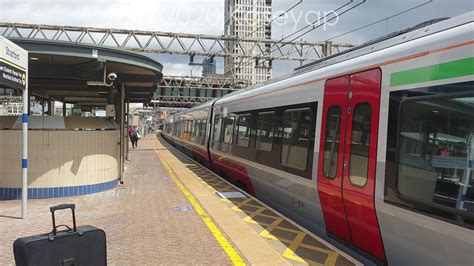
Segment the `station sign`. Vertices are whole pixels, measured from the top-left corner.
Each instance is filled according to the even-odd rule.
[[[4,86],[9,88],[22,89],[26,88],[27,79],[28,57],[28,52],[12,42],[5,38],[0,35],[0,86]]]

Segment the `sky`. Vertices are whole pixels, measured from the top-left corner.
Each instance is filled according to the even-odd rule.
[[[116,1],[108,0],[83,0],[79,1],[59,0],[0,0],[0,22],[8,22],[63,25],[128,29],[190,33],[201,34],[222,35],[224,31],[224,0],[120,0]],[[356,8],[327,23],[327,27],[321,27],[302,37],[303,40],[317,42],[322,41],[392,15],[423,3],[430,2],[424,6],[370,27],[332,40],[335,43],[344,43],[359,44],[395,31],[404,29],[433,18],[450,17],[465,13],[474,10],[474,0],[368,0]],[[280,39],[307,25],[321,17],[332,12],[350,0],[305,0],[285,16],[272,23],[272,39]],[[189,66],[189,56],[173,56],[157,54],[148,54],[164,65],[164,75],[200,75],[200,69],[195,66]],[[300,63],[279,61],[274,63],[273,77],[275,77],[292,71]],[[301,0],[273,0],[273,15],[277,16]],[[223,72],[223,59],[216,60],[218,72]],[[364,0],[353,0],[354,5]],[[203,59],[196,57],[195,62]]]

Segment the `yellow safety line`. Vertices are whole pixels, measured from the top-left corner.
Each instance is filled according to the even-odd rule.
[[[178,179],[175,175],[173,171],[170,167],[159,155],[155,146],[154,148],[156,153],[158,157],[166,169],[173,180],[177,185],[181,191],[184,195],[189,201],[200,216],[218,242],[234,264],[235,265],[245,265],[244,261],[236,251],[218,228],[196,200],[191,194]]]

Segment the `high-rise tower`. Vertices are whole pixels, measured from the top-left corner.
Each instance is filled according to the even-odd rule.
[[[271,39],[272,0],[226,0],[225,5],[225,35],[235,36],[241,38],[248,38]],[[268,80],[272,74],[271,62],[265,61],[258,61],[246,58],[242,60],[237,58],[229,57],[225,59],[224,66],[226,77],[234,77],[240,80],[245,80],[249,85],[259,83]],[[252,49],[253,44],[249,43],[226,42],[226,48],[238,54],[244,55],[244,50],[249,51],[256,55],[261,54],[260,49]],[[269,45],[264,48],[269,51],[271,50]]]

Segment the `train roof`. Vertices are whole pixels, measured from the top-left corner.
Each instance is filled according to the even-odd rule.
[[[333,58],[340,59],[342,58],[342,55],[350,53],[361,49],[365,47],[383,42],[383,41],[391,39],[397,36],[411,32],[434,24],[451,18],[446,17],[442,18],[433,19],[423,22],[412,27],[399,31],[393,32],[384,36],[382,36],[366,42],[360,45],[340,52],[321,59],[296,68],[295,69],[296,72],[307,70],[310,71],[316,69],[322,63],[326,61],[332,60]],[[387,44],[385,44],[384,47],[377,47],[380,48],[386,48]],[[405,42],[411,40],[411,39],[403,41]],[[433,30],[430,34],[434,34]],[[396,44],[402,43],[401,41]],[[422,35],[418,37],[423,37]]]
[[[204,109],[211,108],[213,103],[216,101],[217,101],[217,99],[214,99],[210,100],[201,104],[195,106],[187,110],[185,110],[173,115],[174,116],[179,116],[186,115],[187,113],[196,111]]]
[[[442,18],[430,20],[404,30],[395,32],[375,39],[367,42],[359,46],[341,52],[298,68],[292,73],[268,80],[268,81],[226,95],[218,99],[217,103],[223,103],[230,99],[257,89],[308,73],[356,58],[364,56],[411,41],[444,31],[452,28],[473,22],[474,15],[474,11],[469,12],[452,18]]]
[[[356,58],[366,56],[379,51],[421,38],[450,29],[459,26],[473,22],[474,15],[474,11],[469,12],[452,18],[442,18],[430,20],[404,30],[395,32],[375,39],[353,48],[341,52],[298,68],[292,73],[268,80],[268,81],[228,94],[220,98],[211,100],[175,115],[185,115],[186,113],[201,109],[210,108],[213,103],[219,104],[223,104],[229,101],[233,101],[238,98],[242,94],[258,96],[259,90],[282,81],[293,78],[340,63]]]

